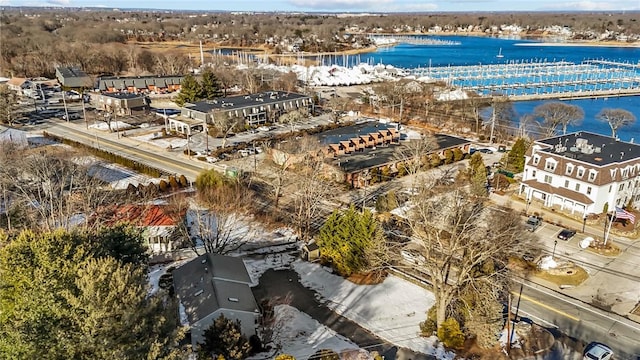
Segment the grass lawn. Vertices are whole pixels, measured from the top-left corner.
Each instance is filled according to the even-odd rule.
[[[532,274],[537,277],[554,283],[559,286],[564,285],[577,286],[584,282],[589,276],[587,272],[582,268],[576,265],[575,265],[563,273],[554,273],[547,271],[538,270]]]

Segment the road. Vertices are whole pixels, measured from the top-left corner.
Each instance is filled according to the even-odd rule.
[[[574,338],[581,340],[586,344],[594,341],[606,344],[614,350],[616,360],[637,360],[640,356],[640,324],[631,322],[621,316],[603,311],[583,303],[567,296],[526,280],[519,280],[522,290],[521,295],[518,287],[513,292],[513,304],[512,311],[522,317],[527,318],[543,326],[556,328],[561,332]]]
[[[188,180],[194,181],[200,172],[212,167],[208,164],[203,162],[188,162],[188,159],[181,159],[182,155],[169,152],[146,150],[141,144],[122,137],[116,141],[108,138],[98,131],[80,130],[75,126],[61,121],[52,124],[45,131],[50,134],[63,138],[69,139],[86,145],[113,153],[135,161],[155,168],[169,174],[185,175]]]

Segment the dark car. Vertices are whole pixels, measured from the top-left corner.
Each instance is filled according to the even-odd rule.
[[[573,237],[576,233],[576,230],[564,229],[558,234],[557,238],[563,240],[568,240]]]

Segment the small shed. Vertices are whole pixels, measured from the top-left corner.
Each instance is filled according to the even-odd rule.
[[[320,256],[320,249],[318,245],[314,242],[312,243],[308,243],[304,245],[303,245],[301,254],[303,259],[309,261],[314,261],[319,260]]]

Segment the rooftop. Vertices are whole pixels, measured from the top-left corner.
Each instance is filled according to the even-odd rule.
[[[112,92],[103,92],[102,95],[114,98],[123,100],[127,99],[134,99],[143,97],[146,95],[132,93]]]
[[[220,109],[236,109],[261,105],[265,105],[292,100],[308,98],[306,95],[297,93],[290,93],[279,91],[271,91],[254,94],[234,96],[223,98],[218,98],[211,100],[200,101],[192,105],[186,106],[188,109],[206,113]]]
[[[78,68],[74,67],[59,67],[55,70],[59,73],[65,78],[67,79],[72,78],[88,78],[88,75],[83,71]]]
[[[258,308],[250,288],[247,283],[234,280],[238,279],[249,279],[244,263],[241,258],[212,254],[204,254],[177,268],[173,272],[173,279],[176,293],[185,309],[189,322],[192,324],[222,308],[239,311],[256,312]]]
[[[326,145],[331,144],[336,144],[343,141],[371,133],[376,133],[381,130],[396,129],[396,125],[386,124],[375,121],[366,121],[366,122],[338,128],[323,132],[317,135],[321,143]]]
[[[366,148],[361,151],[343,155],[337,157],[331,161],[347,173],[352,173],[358,171],[376,167],[389,163],[396,162],[398,158],[397,153],[401,152],[406,143],[402,143],[398,145],[392,144],[385,146],[379,146],[375,148]],[[444,134],[435,134],[433,135],[438,145],[438,150],[443,150],[448,148],[459,147],[471,141]]]
[[[621,163],[640,158],[640,145],[629,142],[619,141],[611,137],[583,131],[568,134],[545,139],[536,142],[542,144],[549,146],[541,151],[544,152],[559,155],[569,159],[573,159],[597,166],[604,166],[616,163]]]

